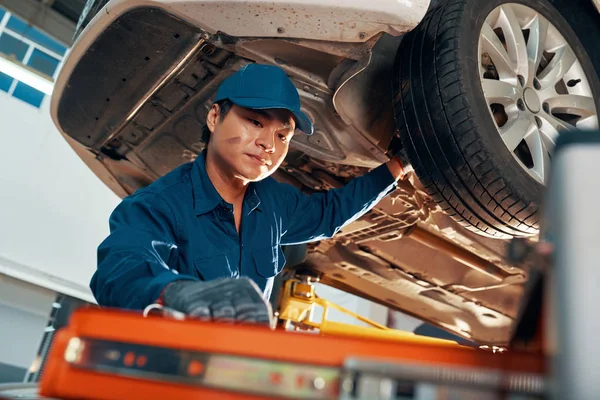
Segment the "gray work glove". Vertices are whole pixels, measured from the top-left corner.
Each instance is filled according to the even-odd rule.
[[[248,278],[224,278],[206,282],[184,280],[172,282],[165,288],[162,298],[165,306],[197,319],[236,323],[249,323],[264,324],[273,327],[274,323],[270,303],[263,299],[262,293],[256,284]]]

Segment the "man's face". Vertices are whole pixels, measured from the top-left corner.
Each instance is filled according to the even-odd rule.
[[[208,149],[209,156],[224,170],[236,177],[245,181],[258,181],[269,176],[280,166],[288,152],[290,142],[294,134],[295,124],[292,113],[286,110],[277,109],[267,110],[254,110],[242,108],[234,105],[223,120],[219,120],[219,106],[214,104],[207,117],[207,125],[211,133]]]

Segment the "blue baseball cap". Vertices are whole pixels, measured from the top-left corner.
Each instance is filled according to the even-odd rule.
[[[248,64],[223,81],[216,94],[214,102],[227,99],[238,106],[251,109],[287,109],[293,114],[296,121],[296,128],[309,135],[313,134],[313,124],[305,113],[300,110],[301,104],[298,91],[283,69],[276,66],[257,64]]]

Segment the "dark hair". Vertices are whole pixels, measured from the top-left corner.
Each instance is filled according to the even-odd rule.
[[[228,113],[232,108],[233,104],[230,100],[225,99],[215,103],[219,106],[219,119],[222,121],[226,117]],[[207,125],[205,124],[202,129],[201,134],[201,141],[208,145],[210,138],[211,133]]]

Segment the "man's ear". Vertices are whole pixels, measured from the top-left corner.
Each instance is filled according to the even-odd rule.
[[[217,125],[220,121],[219,122],[220,116],[220,108],[218,104],[213,104],[207,115],[206,124],[211,133],[213,133]]]

